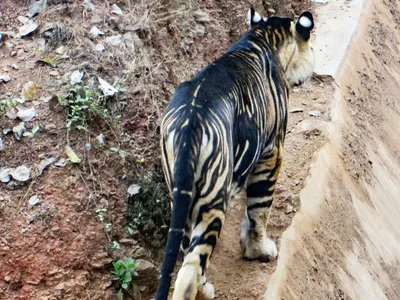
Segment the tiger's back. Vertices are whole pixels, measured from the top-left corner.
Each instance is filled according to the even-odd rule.
[[[267,237],[266,226],[281,162],[287,121],[287,101],[289,85],[300,83],[312,75],[312,62],[299,55],[306,47],[313,24],[312,15],[306,12],[302,16],[312,23],[307,27],[284,18],[258,19],[252,10],[252,29],[229,49],[227,53],[199,73],[196,77],[178,87],[167,107],[161,126],[161,145],[164,173],[173,199],[171,224],[159,286],[156,299],[167,299],[171,277],[180,247],[186,257],[177,277],[173,299],[195,299],[198,289],[209,299],[214,298],[214,288],[206,280],[205,271],[221,231],[229,198],[241,188],[246,188],[248,205],[242,224],[241,243],[244,258],[266,261],[277,256],[276,244]],[[293,63],[302,66],[311,67],[309,71],[293,72]]]

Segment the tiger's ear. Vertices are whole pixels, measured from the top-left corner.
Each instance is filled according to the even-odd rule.
[[[252,27],[257,24],[262,20],[261,16],[255,11],[253,7],[252,6],[249,10],[248,15],[248,22],[251,27]]]
[[[314,22],[312,13],[307,11],[307,12],[302,13],[296,23],[296,31],[302,40],[307,41],[309,40],[311,31],[314,27]]]

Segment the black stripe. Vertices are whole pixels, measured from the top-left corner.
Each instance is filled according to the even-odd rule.
[[[273,200],[269,200],[262,202],[253,204],[247,207],[247,210],[251,210],[259,208],[267,208],[271,207]]]
[[[205,271],[207,260],[208,254],[201,254],[200,257],[200,265],[202,269],[202,274],[203,276]]]
[[[270,188],[274,186],[275,182],[274,180],[273,182],[266,180],[262,180],[264,181],[260,181],[250,184],[247,188],[247,197],[251,198],[270,197],[274,194],[274,189],[270,192]]]

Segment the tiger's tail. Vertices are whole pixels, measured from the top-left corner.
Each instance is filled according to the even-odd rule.
[[[168,166],[174,168],[172,184],[170,180],[166,180],[172,185],[173,199],[171,222],[161,271],[161,275],[156,295],[155,300],[167,300],[172,276],[179,252],[190,208],[193,198],[195,175],[195,163],[197,160],[197,150],[190,141],[182,142],[182,139],[191,135],[186,134],[182,135],[180,133],[180,137],[175,136],[175,145],[163,145],[170,148],[168,153],[175,152],[174,156],[174,166]],[[164,165],[164,172],[167,169]],[[174,152],[173,148],[178,148]],[[169,163],[164,161],[165,164]]]

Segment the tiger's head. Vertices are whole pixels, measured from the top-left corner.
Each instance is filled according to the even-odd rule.
[[[260,32],[268,43],[277,53],[288,82],[290,86],[296,86],[301,84],[312,76],[314,65],[314,55],[310,40],[310,34],[314,26],[313,15],[309,12],[302,13],[299,18],[295,21],[289,18],[284,18],[273,16],[266,18],[262,18],[252,7],[249,11],[249,23],[259,36]]]

